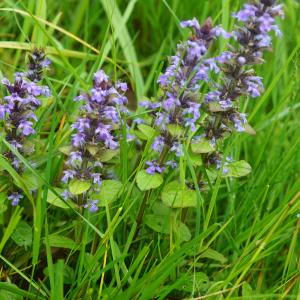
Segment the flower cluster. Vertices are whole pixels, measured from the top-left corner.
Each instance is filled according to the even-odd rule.
[[[39,85],[38,82],[42,79],[42,75],[45,67],[49,66],[49,62],[46,58],[42,50],[35,49],[30,56],[30,61],[28,67],[29,71],[24,73],[16,73],[15,76],[14,82],[10,82],[7,78],[2,78],[2,83],[7,91],[7,95],[0,100],[0,121],[2,125],[6,140],[23,155],[29,154],[33,152],[35,148],[30,148],[30,151],[24,146],[29,136],[35,133],[34,124],[37,120],[35,112],[41,103],[39,98],[43,96],[48,97],[51,95],[48,86]],[[14,168],[19,172],[23,171],[23,167],[19,160],[9,151],[4,153],[5,157],[10,160]],[[12,205],[17,205],[22,196],[17,193],[14,193],[7,198],[12,200]],[[39,56],[35,55],[39,52]],[[38,76],[32,74],[40,74]]]
[[[81,114],[71,126],[74,131],[72,135],[72,147],[67,164],[68,168],[63,173],[62,182],[67,183],[71,180],[79,180],[93,183],[84,196],[83,206],[88,207],[92,212],[98,209],[96,200],[89,199],[92,192],[99,191],[102,182],[101,173],[103,168],[102,157],[108,153],[116,153],[117,149],[119,145],[114,133],[120,123],[119,113],[126,112],[125,104],[128,102],[125,94],[127,87],[126,83],[118,82],[113,85],[104,71],[100,70],[94,74],[93,87],[88,94],[83,94],[75,98],[75,101],[79,101],[84,100],[85,104],[81,106]],[[65,199],[70,198],[77,200],[66,190],[63,195]]]
[[[51,61],[46,57],[45,53],[42,49],[36,48],[31,53],[30,52],[28,57],[29,61],[28,66],[28,70],[24,75],[29,79],[34,82],[38,82],[42,80],[44,71],[51,63]]]
[[[193,33],[188,40],[177,45],[177,51],[176,55],[170,58],[170,64],[159,78],[158,82],[163,94],[158,103],[145,101],[140,104],[147,109],[152,110],[152,114],[155,120],[154,125],[160,129],[160,134],[155,139],[152,147],[156,152],[161,153],[165,147],[177,156],[182,156],[182,147],[181,140],[188,137],[191,132],[195,131],[200,118],[201,100],[199,96],[201,86],[209,81],[209,76],[211,71],[217,73],[220,71],[214,59],[204,58],[209,46],[212,41],[221,35],[225,38],[229,38],[230,34],[226,32],[221,26],[213,27],[210,19],[206,20],[202,27],[194,17],[194,19],[181,22],[183,28],[188,27],[192,29]],[[160,168],[149,167],[146,171],[151,175],[155,169],[160,174]],[[174,134],[174,130],[182,130],[180,134]],[[168,163],[174,167],[174,162]],[[152,161],[153,164],[158,162]]]
[[[207,105],[206,110],[209,116],[205,121],[204,126],[205,137],[213,144],[216,144],[218,140],[225,137],[233,131],[242,132],[246,130],[245,126],[247,122],[246,114],[239,112],[239,97],[244,96],[252,98],[258,98],[263,90],[262,78],[256,75],[253,69],[253,65],[263,63],[263,51],[271,49],[271,40],[269,32],[274,31],[277,36],[282,35],[279,29],[275,22],[275,16],[284,16],[282,8],[282,5],[275,5],[275,1],[267,0],[261,0],[250,4],[245,4],[243,8],[237,13],[232,15],[242,24],[236,27],[232,34],[237,43],[237,46],[229,45],[229,51],[226,51],[216,58],[218,65],[222,72],[221,83],[211,83],[212,89],[206,94],[205,101]],[[221,153],[215,153],[213,157],[217,164],[220,162]]]

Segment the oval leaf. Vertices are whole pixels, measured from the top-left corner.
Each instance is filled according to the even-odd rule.
[[[91,186],[91,182],[90,181],[86,181],[74,179],[72,180],[71,180],[69,184],[69,188],[70,192],[74,195],[78,195],[83,193],[87,191]]]
[[[170,134],[175,137],[179,137],[183,135],[184,131],[184,129],[180,126],[176,124],[169,124],[167,127]]]
[[[195,141],[191,143],[191,149],[193,153],[201,154],[202,153],[207,153],[215,151],[215,147],[210,143],[210,141],[204,138],[202,138],[198,141]]]
[[[251,167],[246,161],[242,160],[240,161],[238,161],[230,163],[223,168],[223,177],[236,177],[236,178],[245,176],[251,173],[252,169]]]
[[[147,139],[151,139],[156,135],[156,131],[151,127],[148,125],[144,124],[140,124],[139,123],[138,128]]]
[[[222,254],[218,252],[217,251],[210,248],[209,248],[203,252],[200,256],[202,258],[206,258],[211,259],[217,261],[218,261],[222,264],[226,263],[227,262],[227,258]]]
[[[169,220],[168,218],[152,214],[149,214],[145,216],[144,220],[145,224],[153,230],[157,232],[165,234],[169,234],[170,232],[170,227]]]
[[[190,240],[192,236],[190,231],[188,227],[183,223],[182,222],[178,222],[176,227],[174,227],[174,230],[177,234],[180,241],[188,241]]]
[[[155,175],[148,174],[145,170],[142,170],[138,172],[136,179],[137,184],[140,190],[144,191],[157,188],[158,187],[163,183],[163,179],[161,175],[157,173],[153,174]]]
[[[42,181],[33,174],[31,173],[25,172],[22,176],[25,183],[29,191],[37,190],[42,184]]]
[[[33,234],[32,233],[32,229],[30,225],[24,221],[21,220],[14,231],[11,236],[12,240],[19,246],[23,246],[26,247],[31,245],[32,243],[32,238]]]
[[[56,234],[52,234],[48,236],[49,240],[49,243],[51,247],[63,248],[72,249],[73,249],[77,247],[77,243],[71,239],[67,237],[60,235]]]
[[[116,200],[123,186],[123,185],[120,181],[114,180],[103,180],[102,183],[101,188],[99,193],[95,194],[93,194],[91,198],[100,200],[98,206],[105,206],[107,202],[108,203],[112,202]]]
[[[47,198],[47,202],[53,205],[64,209],[68,209],[70,208],[66,203],[65,201],[61,199],[57,196],[50,190],[48,190]],[[60,195],[63,191],[63,190],[58,188],[54,188],[55,191]],[[74,203],[70,202],[69,201],[70,205]]]
[[[101,162],[105,162],[109,161],[119,153],[119,150],[105,149],[106,150],[101,150],[97,152],[96,157]]]
[[[62,146],[61,148],[60,146],[58,150],[62,153],[66,155],[70,155],[71,151],[72,153],[72,149],[73,147],[71,146]]]
[[[163,192],[162,190],[161,198],[164,204],[170,207],[176,208],[191,207],[196,207],[197,205],[197,198],[195,190],[191,190],[186,187],[182,188],[181,184],[176,181],[172,181],[164,187]]]

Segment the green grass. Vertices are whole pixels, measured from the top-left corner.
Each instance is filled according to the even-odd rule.
[[[57,195],[55,187],[59,186],[64,156],[58,149],[68,144],[71,131],[69,126],[78,112],[72,99],[82,91],[89,88],[93,72],[101,67],[113,78],[119,78],[129,83],[130,89],[129,100],[132,111],[143,97],[155,97],[157,90],[156,79],[163,68],[167,57],[175,52],[177,43],[187,36],[179,27],[179,21],[196,16],[201,22],[211,15],[215,23],[221,23],[227,30],[233,27],[231,12],[239,8],[244,1],[234,0],[184,0],[145,0],[117,1],[113,0],[15,1],[5,0],[0,2],[0,74],[10,77],[17,71],[24,69],[25,50],[31,49],[36,45],[44,47],[53,63],[45,81],[51,86],[52,98],[38,110],[37,136],[44,136],[38,147],[36,159],[40,167],[36,169],[24,157],[18,157],[28,168],[28,178],[21,176],[0,156],[0,193],[12,185],[18,185],[26,196],[20,208],[12,208],[6,199],[0,196],[0,299],[145,299],[300,299],[299,224],[300,190],[300,104],[300,2],[295,0],[285,0],[286,19],[280,23],[284,37],[274,40],[274,51],[265,55],[266,63],[256,70],[264,78],[265,92],[259,99],[243,102],[243,110],[248,113],[251,125],[256,131],[256,135],[237,134],[227,142],[226,149],[237,160],[246,160],[252,165],[252,174],[240,179],[220,178],[204,193],[196,186],[198,204],[196,208],[178,209],[176,213],[179,219],[186,213],[185,222],[191,234],[189,241],[182,241],[169,212],[161,212],[157,215],[170,226],[169,234],[158,233],[145,225],[145,217],[140,225],[135,222],[144,196],[135,185],[137,171],[143,169],[150,145],[148,140],[139,162],[132,145],[123,140],[121,144],[121,161],[118,171],[124,188],[115,202],[102,206],[96,214],[78,211],[73,208],[63,209],[47,203],[49,191]],[[146,214],[154,215],[162,187],[147,194]],[[196,183],[196,171],[188,159],[180,163],[180,175],[184,180],[187,172]],[[16,244],[16,228],[23,229],[18,238],[29,238],[28,245]],[[29,180],[35,182],[37,190],[32,196],[28,189]],[[31,226],[31,231],[24,231],[22,220]],[[2,138],[0,147],[11,147]],[[135,237],[136,227],[142,228]],[[165,184],[173,179],[165,178]],[[226,47],[223,41],[219,46]]]

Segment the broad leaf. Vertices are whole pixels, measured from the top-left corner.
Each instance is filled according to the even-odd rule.
[[[96,194],[96,193],[92,195],[93,200],[94,199],[98,199],[99,201],[99,206],[105,206],[107,202],[108,203],[112,202],[117,199],[118,196],[123,186],[123,185],[120,181],[114,180],[103,180],[102,183],[100,190],[100,192]]]
[[[71,239],[67,237],[60,235],[56,234],[52,234],[48,236],[49,240],[49,243],[51,247],[63,248],[72,249],[73,249],[77,247],[77,243]]]
[[[226,263],[227,262],[227,258],[222,254],[210,248],[209,248],[203,252],[200,256],[202,258],[207,258],[218,261],[222,264]]]
[[[188,153],[189,158],[192,164],[196,166],[201,166],[203,165],[202,158],[200,154],[197,154],[190,151],[192,150],[189,150]]]
[[[32,230],[31,226],[26,223],[25,221],[21,220],[14,231],[11,236],[12,239],[17,245],[27,247],[31,245],[32,243],[32,236],[33,238]]]
[[[72,179],[74,180],[71,180],[68,186],[70,191],[73,195],[78,195],[83,193],[87,191],[91,186],[91,181],[85,181],[76,179]]]
[[[201,138],[201,139],[197,141],[193,141],[191,144],[191,149],[193,153],[201,154],[202,153],[207,153],[215,151],[215,147],[210,143],[210,141],[204,138]]]
[[[140,190],[144,191],[157,188],[158,187],[163,183],[163,179],[161,175],[157,173],[153,174],[155,175],[148,174],[145,170],[142,170],[138,172],[136,179],[137,184]]]
[[[223,177],[242,177],[248,175],[252,170],[251,166],[245,161],[243,160],[239,161],[238,161],[230,163],[223,168]]]
[[[29,190],[31,191],[36,190],[42,185],[42,181],[33,174],[29,172],[26,172],[22,174],[22,177],[28,189]]]
[[[184,129],[180,126],[176,124],[169,124],[167,127],[170,134],[175,137],[179,137],[183,135]]]
[[[72,153],[72,149],[73,147],[71,146],[63,146],[58,149],[61,153],[62,153],[66,155],[70,155],[71,151]]]
[[[156,134],[156,133],[155,129],[154,129],[148,125],[144,124],[140,124],[139,123],[138,128],[144,136],[148,139],[152,139]]]
[[[164,204],[170,207],[176,208],[191,207],[196,207],[197,205],[197,199],[196,192],[193,190],[188,189],[185,185],[182,189],[182,185],[177,181],[172,181],[165,186],[161,194],[161,198]]]
[[[171,208],[165,205],[160,201],[155,201],[152,207],[151,208],[154,214],[158,216],[164,216],[169,217],[173,212]]]
[[[106,150],[101,149],[103,150],[99,150],[96,155],[96,158],[99,159],[100,162],[107,162],[109,161],[114,157],[119,154],[119,150],[105,149]]]
[[[47,198],[47,202],[53,205],[64,209],[68,209],[70,208],[66,203],[65,201],[61,199],[57,196],[50,190],[48,190]],[[60,195],[63,191],[63,189],[55,188],[53,189]],[[70,203],[69,201],[70,205],[74,205],[71,201]]]
[[[100,149],[100,148],[95,145],[88,145],[87,148],[89,152],[92,156],[95,156],[98,152]]]
[[[149,214],[145,216],[144,219],[145,224],[153,230],[157,232],[165,234],[169,234],[170,232],[170,227],[169,218],[156,215],[152,214]]]
[[[189,229],[185,224],[181,222],[177,222],[176,227],[175,225],[174,230],[177,234],[180,241],[188,241],[192,238],[191,233]]]
[[[15,292],[3,289],[0,289],[0,299],[3,300],[23,300],[24,298],[16,293]],[[10,288],[10,290],[13,290],[15,288],[18,292],[19,288],[15,285],[10,283],[3,282],[2,284],[4,284]]]

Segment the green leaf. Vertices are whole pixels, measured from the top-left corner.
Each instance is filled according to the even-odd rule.
[[[146,216],[145,214],[144,220],[145,224],[153,230],[157,232],[165,234],[169,234],[170,232],[170,227],[169,218],[156,215],[152,214],[147,214]]]
[[[138,139],[143,140],[147,140],[148,139],[143,133],[138,130],[134,130],[134,134]]]
[[[188,155],[190,159],[192,164],[196,166],[201,166],[203,165],[202,158],[200,154],[192,153],[189,149],[188,154]]]
[[[11,236],[12,240],[19,246],[29,247],[32,243],[32,236],[33,238],[32,230],[31,226],[26,223],[26,222],[21,220],[14,231]]]
[[[0,214],[4,213],[7,209],[6,198],[7,200],[7,195],[3,192],[1,192],[0,195]]]
[[[172,181],[165,186],[161,194],[161,198],[164,204],[170,207],[176,208],[191,207],[196,207],[197,205],[197,199],[196,192],[193,190],[188,189],[185,185],[183,189],[182,186],[178,181]]]
[[[148,125],[144,124],[140,124],[137,126],[138,128],[141,132],[147,139],[151,139],[157,134],[155,130],[156,129],[154,129]]]
[[[148,174],[145,170],[140,170],[142,171],[139,171],[136,177],[136,181],[138,186],[140,190],[144,191],[157,188],[158,187],[163,183],[163,179],[161,175],[157,173],[153,174],[155,175]]]
[[[243,160],[239,161],[238,161],[227,164],[229,165],[224,166],[224,170],[226,168],[227,170],[228,171],[221,176],[225,177],[242,177],[248,175],[252,170],[251,166],[245,161]]]
[[[114,180],[103,180],[102,183],[101,188],[99,193],[95,194],[92,195],[92,199],[98,199],[99,201],[99,206],[106,206],[107,203],[110,203],[116,200],[123,186],[123,185],[120,181]]]
[[[217,112],[224,111],[224,110],[218,102],[210,102],[208,106],[209,107],[209,111],[212,112]]]
[[[119,150],[105,149],[106,150],[101,149],[101,150],[97,152],[96,157],[101,162],[107,162],[109,161],[114,157],[119,154]]]
[[[246,123],[243,127],[244,127],[246,133],[247,133],[254,136],[255,134],[256,136],[256,131],[254,130],[250,124]]]
[[[176,232],[180,241],[188,241],[192,238],[191,233],[189,229],[185,224],[181,222],[177,222],[176,226],[174,226],[174,232]]]
[[[22,177],[29,191],[37,190],[42,184],[41,180],[38,179],[34,174],[29,172],[26,172],[22,174]]]
[[[167,127],[170,134],[175,137],[179,137],[183,135],[184,129],[180,126],[176,124],[169,124]]]
[[[160,201],[155,201],[152,207],[151,208],[154,214],[158,216],[164,216],[169,217],[173,212],[171,208],[165,205]]]
[[[26,140],[23,145],[22,152],[25,154],[32,154],[34,152],[35,146],[33,142],[28,140]]]
[[[76,248],[77,247],[77,243],[71,239],[67,237],[60,235],[56,234],[52,234],[50,235],[49,236],[49,243],[51,247],[63,248],[72,249]]]
[[[88,145],[87,148],[89,152],[92,156],[95,156],[98,152],[100,149],[100,148],[95,145]]]
[[[209,248],[203,252],[200,256],[202,258],[207,258],[218,261],[222,264],[226,263],[227,262],[227,258],[223,255],[220,253],[210,248]]]
[[[48,190],[47,198],[47,202],[53,205],[64,209],[68,209],[70,208],[66,203],[65,201],[61,199],[57,196],[50,190]],[[60,195],[63,191],[63,189],[58,188],[54,188],[55,191]],[[70,205],[74,205],[70,200]]]
[[[21,300],[25,299],[20,295],[17,295],[16,293],[9,291],[3,290],[5,289],[0,289],[0,299],[3,300]],[[12,284],[8,284],[10,285],[17,288],[17,286]]]
[[[71,180],[68,186],[70,191],[73,195],[78,195],[83,193],[87,191],[91,186],[91,181],[85,181],[76,179],[72,179],[74,180]]]
[[[201,154],[202,153],[207,153],[215,151],[215,147],[206,139],[205,138],[201,138],[199,141],[193,142],[191,144],[191,149],[193,153]]]
[[[73,147],[71,146],[63,146],[58,149],[61,153],[62,153],[66,155],[70,155],[71,151],[72,153],[72,149]]]

